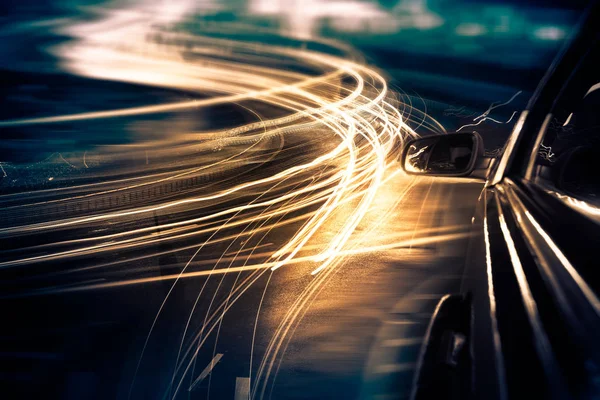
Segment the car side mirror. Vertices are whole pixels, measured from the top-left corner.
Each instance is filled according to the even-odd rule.
[[[459,133],[428,136],[409,141],[404,148],[401,158],[401,165],[407,174],[456,177],[470,175],[475,169],[484,152],[483,141],[480,134],[474,133]]]

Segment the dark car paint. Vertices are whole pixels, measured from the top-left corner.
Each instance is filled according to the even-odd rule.
[[[464,368],[471,385],[457,394],[453,386],[438,380],[437,391],[427,393],[421,388],[431,386],[432,378],[424,373],[432,366],[421,366],[412,398],[539,399],[600,398],[600,304],[596,295],[600,290],[600,265],[594,253],[600,247],[600,225],[529,181],[526,173],[529,160],[536,155],[539,144],[538,133],[550,109],[593,42],[598,39],[599,7],[597,1],[589,9],[577,34],[553,64],[518,122],[502,157],[495,165],[481,194],[473,222],[474,237],[470,244],[460,296],[469,296],[471,317],[468,354],[470,363]],[[431,339],[424,349],[423,360],[435,359],[430,353],[441,352],[432,342],[441,332],[454,329],[438,317],[432,321]],[[444,313],[459,315],[464,304]]]

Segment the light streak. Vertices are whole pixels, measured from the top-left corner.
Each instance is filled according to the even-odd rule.
[[[540,235],[548,245],[553,252],[576,283],[596,313],[600,316],[600,301],[593,291],[569,261],[559,248],[552,240],[546,232],[533,217],[528,211],[524,211],[526,216]]]
[[[277,356],[315,295],[342,265],[345,257],[462,239],[469,235],[459,229],[414,231],[408,235],[380,236],[372,243],[367,234],[385,223],[389,210],[371,221],[367,217],[390,180],[403,178],[407,192],[415,181],[399,172],[395,151],[405,140],[429,132],[444,132],[444,128],[427,114],[395,97],[381,73],[359,61],[360,56],[341,45],[334,50],[342,56],[301,47],[268,45],[210,36],[193,35],[151,27],[147,14],[108,13],[102,22],[70,28],[76,40],[53,50],[70,72],[88,77],[205,93],[203,98],[104,111],[0,121],[0,127],[66,123],[193,111],[200,113],[222,105],[245,110],[254,120],[202,131],[172,128],[161,138],[139,144],[90,149],[79,155],[53,153],[47,160],[23,168],[32,171],[43,171],[55,157],[82,176],[55,175],[52,183],[73,182],[69,186],[0,196],[0,240],[55,235],[51,240],[9,253],[0,260],[0,272],[46,262],[67,263],[117,252],[125,254],[122,260],[83,266],[67,271],[46,271],[50,276],[69,275],[80,283],[23,292],[20,296],[79,292],[169,281],[170,287],[146,337],[144,352],[168,299],[180,282],[196,278],[204,279],[186,323],[167,397],[175,398],[191,377],[199,352],[213,331],[217,335],[226,312],[261,276],[281,273],[280,268],[306,268],[313,278],[286,314],[256,372],[250,364],[249,377],[255,376],[251,397],[263,392]],[[158,276],[125,278],[118,271],[135,272],[126,263],[188,250],[191,256],[179,265],[168,265],[177,272]],[[199,329],[190,325],[209,278],[221,277]],[[216,297],[227,274],[239,274],[224,299]],[[221,256],[195,260],[200,252],[223,245]],[[161,44],[144,41],[154,34],[161,34]],[[66,159],[83,160],[84,168],[78,168]],[[311,73],[298,72],[309,65]],[[321,233],[331,227],[331,237]],[[163,245],[173,246],[173,250],[161,250]],[[365,225],[364,235],[357,230]]]
[[[457,132],[467,127],[472,127],[477,126],[486,121],[490,121],[499,124],[505,124],[510,123],[516,113],[516,111],[514,111],[511,115],[508,120],[504,122],[500,121],[497,120],[490,117],[486,117],[478,120],[479,121],[473,124],[468,124],[464,125],[457,129]]]
[[[539,158],[540,157],[545,160],[551,162],[555,161],[554,160],[555,153],[551,151],[553,150],[551,146],[545,146],[542,142],[538,151]]]
[[[510,122],[514,117],[518,111],[513,111],[509,119],[505,122],[500,121],[496,119],[489,117],[489,115],[494,109],[510,104],[516,97],[522,93],[522,91],[518,91],[508,100],[504,102],[500,103],[492,103],[488,108],[488,109],[481,114],[472,119],[475,123],[471,124],[467,124],[460,127],[456,130],[458,132],[464,128],[477,126],[486,121],[490,121],[499,124],[506,124]]]
[[[505,400],[507,398],[506,389],[506,383],[504,361],[497,318],[497,310],[492,269],[491,248],[487,215],[487,208],[484,211],[484,237],[486,256],[486,269],[488,288],[488,296],[491,322],[493,337],[493,343],[495,352],[494,357],[495,365],[497,373],[498,386],[501,400]],[[483,196],[487,196],[485,191]],[[487,203],[484,199],[484,204],[488,204]]]
[[[28,297],[43,294],[56,294],[77,292],[102,289],[115,288],[134,285],[201,277],[259,270],[270,269],[277,263],[273,262],[264,262],[264,263],[218,269],[189,272],[146,278],[141,278],[111,282],[94,283],[77,286],[70,286],[62,288],[53,288],[46,290],[39,290],[21,294],[4,296],[0,298],[9,298]],[[408,250],[413,246],[417,246],[459,240],[469,237],[470,233],[461,232],[457,233],[453,233],[434,235],[389,243],[364,247],[359,247],[348,250],[341,251],[338,255],[339,258],[354,255],[365,254],[396,249],[404,249]],[[286,265],[294,265],[312,263],[320,263],[319,256],[307,256],[297,257],[291,261]],[[265,254],[258,254],[256,258],[263,258]],[[234,262],[236,257],[227,259]],[[186,267],[190,265],[191,261],[187,263]]]
[[[527,110],[521,111],[521,113],[517,121],[514,126],[510,136],[505,146],[504,151],[499,161],[498,166],[493,177],[486,182],[487,186],[498,184],[502,179],[506,170],[511,162],[511,158],[513,154],[513,149],[516,144],[528,114]]]
[[[479,116],[474,118],[474,121],[485,118],[489,115],[491,111],[499,107],[510,104],[516,97],[522,93],[522,91],[519,91],[513,95],[510,99],[505,102],[497,104],[493,103],[489,107],[484,113]]]
[[[407,171],[412,172],[423,172],[423,170],[415,166],[415,162],[412,162],[406,163],[406,161],[404,167]],[[420,156],[421,154],[427,150],[430,146],[423,146],[421,149],[416,152],[412,154],[407,155],[407,160],[413,160]],[[417,148],[414,146],[415,145],[411,145],[409,150],[413,150]]]
[[[532,293],[515,244],[503,212],[500,200],[496,197],[496,203],[498,211],[498,217],[501,230],[508,252],[516,280],[518,284],[522,300],[534,338],[535,349],[541,361],[543,367],[548,378],[552,380],[552,389],[557,393],[566,393],[564,386],[552,348],[550,342],[543,325],[536,301]]]
[[[59,156],[62,161],[66,164],[75,169],[76,169],[78,168],[74,165],[70,163],[65,159],[63,155],[59,153]]]

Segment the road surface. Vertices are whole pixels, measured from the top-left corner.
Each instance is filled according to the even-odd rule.
[[[171,280],[161,279],[173,274],[174,265],[185,264],[196,249],[175,250],[168,244],[159,246],[160,255],[119,263],[119,255],[80,257],[67,268],[65,264],[36,265],[45,294],[2,299],[6,327],[3,333],[3,345],[15,350],[3,354],[5,382],[19,393],[59,398],[128,398],[162,398],[167,392],[175,398],[237,398],[236,390],[251,390],[254,398],[407,398],[422,338],[433,309],[442,294],[454,291],[460,283],[474,202],[482,186],[477,183],[450,183],[421,178],[406,190],[408,177],[397,175],[387,183],[368,218],[380,218],[383,209],[386,221],[373,230],[358,228],[362,238],[355,244],[356,254],[351,251],[331,273],[312,276],[313,262],[301,263],[274,270],[239,271],[225,257],[222,263],[233,272],[194,276],[182,279],[171,293]],[[224,249],[219,246],[201,253],[196,271],[209,271],[219,256],[230,257],[240,250],[240,258],[246,262],[243,240],[235,240]],[[59,268],[102,277],[77,286],[66,284],[74,278],[56,273]],[[254,253],[267,254],[276,238],[266,237]],[[147,282],[113,287],[106,282],[136,281],[142,273]],[[219,357],[210,374],[196,382],[215,357]],[[319,234],[326,236],[335,234],[335,225],[323,229]],[[163,307],[147,344],[148,335],[159,308]],[[284,227],[272,236],[291,235],[290,228]],[[48,280],[60,283],[48,288]],[[12,293],[24,293],[23,289],[13,289]],[[170,291],[168,303],[161,304]],[[389,246],[389,236],[397,237]]]
[[[71,29],[74,39],[56,49],[67,71],[83,77],[172,90],[189,96],[146,105],[110,106],[55,115],[42,108],[30,116],[0,120],[0,128],[11,135],[50,135],[61,130],[84,136],[90,127],[132,135],[114,144],[36,150],[45,157],[25,163],[3,162],[0,201],[0,305],[3,321],[0,378],[4,392],[21,398],[184,399],[407,398],[424,332],[437,300],[459,286],[473,208],[482,183],[407,177],[396,162],[400,149],[409,137],[446,132],[442,125],[403,96],[390,92],[383,74],[365,64],[353,50],[331,42],[309,43],[286,39],[275,44],[257,44],[212,33],[202,36],[164,30],[135,20],[118,29],[105,30],[123,15],[107,15],[105,20]]]

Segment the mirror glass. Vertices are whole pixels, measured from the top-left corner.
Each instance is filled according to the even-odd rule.
[[[468,174],[473,168],[474,159],[476,155],[477,144],[474,135],[469,133],[463,134],[452,134],[421,138],[411,142],[405,150],[404,161],[404,168],[407,172],[415,174],[426,174],[455,175]]]

